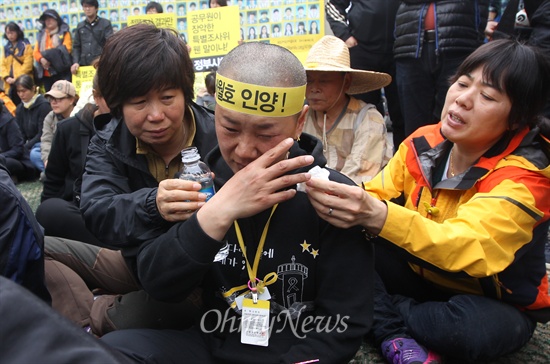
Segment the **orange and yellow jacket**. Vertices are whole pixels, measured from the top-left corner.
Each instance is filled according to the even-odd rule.
[[[539,134],[538,128],[519,130],[509,142],[502,141],[492,148],[464,173],[432,185],[432,175],[439,164],[445,162],[452,143],[444,138],[439,124],[422,127],[405,140],[389,163],[365,188],[372,195],[388,203],[388,215],[380,235],[420,260],[409,264],[416,273],[441,288],[450,292],[483,295],[504,301],[524,310],[541,323],[550,321],[550,300],[545,262],[544,249],[550,216],[550,141]],[[404,202],[403,206],[389,200],[399,198]]]

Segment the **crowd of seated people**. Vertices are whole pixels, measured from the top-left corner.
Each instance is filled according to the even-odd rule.
[[[83,38],[74,43],[59,14],[49,9],[42,14],[43,34],[32,51],[21,30],[8,23],[5,36],[11,46],[3,61],[4,101],[0,101],[0,197],[3,209],[0,229],[0,299],[18,300],[20,307],[0,307],[0,337],[11,337],[0,345],[0,352],[15,363],[41,358],[66,363],[85,353],[108,362],[232,362],[349,362],[366,339],[390,363],[497,360],[526,346],[538,324],[550,321],[550,298],[544,253],[550,224],[550,121],[543,115],[550,93],[550,63],[540,48],[510,39],[494,39],[476,48],[458,65],[449,85],[438,123],[419,128],[394,147],[378,108],[352,96],[386,87],[392,78],[386,73],[351,68],[349,46],[335,35],[318,38],[303,63],[284,47],[261,42],[242,42],[225,56],[217,69],[206,76],[207,94],[194,95],[195,76],[188,46],[177,32],[143,23],[106,35],[96,60],[91,100],[75,110],[79,96],[69,77],[88,62],[75,57],[74,44],[82,51]],[[215,194],[208,199],[201,183],[178,178],[183,165],[181,150],[194,145],[210,169]],[[40,205],[34,213],[16,187],[19,182],[38,179],[43,183]],[[52,47],[72,55],[69,69],[57,73]],[[50,336],[32,353],[22,350],[46,330]],[[97,17],[97,0],[81,1],[87,17]],[[42,67],[39,83],[32,69],[23,72],[26,56]],[[271,102],[244,98],[249,93],[274,96]],[[56,351],[55,338],[72,336]]]

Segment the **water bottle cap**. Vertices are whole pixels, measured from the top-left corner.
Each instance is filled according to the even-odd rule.
[[[198,153],[198,149],[195,147],[190,147],[183,149],[181,152],[182,158],[182,162],[185,163],[195,162],[199,160],[200,160],[200,154]]]

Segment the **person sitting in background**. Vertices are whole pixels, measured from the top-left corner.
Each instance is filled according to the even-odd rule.
[[[205,77],[205,89],[199,90],[199,94],[196,102],[198,105],[203,106],[211,110],[215,109],[216,102],[215,95],[216,72],[213,71],[208,73]]]
[[[80,241],[84,243],[101,246],[101,243],[86,227],[79,208],[80,202],[80,188],[81,178],[84,171],[84,165],[90,139],[95,133],[93,122],[95,116],[109,113],[109,109],[106,105],[97,85],[97,75],[93,81],[93,103],[88,103],[74,116],[61,121],[57,125],[57,130],[53,138],[46,168],[46,176],[41,197],[41,202],[36,211],[36,218],[44,228],[45,236],[55,236]]]
[[[1,69],[0,73],[4,82],[4,88],[6,93],[11,99],[16,106],[22,101],[17,95],[16,89],[12,85],[19,76],[25,74],[33,76],[33,51],[32,46],[24,36],[24,33],[18,25],[14,22],[9,22],[5,27],[4,37],[8,42],[4,47],[4,52]]]
[[[98,86],[111,113],[97,116],[94,121],[95,133],[90,142],[82,181],[80,208],[88,229],[108,249],[67,239],[48,239],[46,243],[46,269],[48,273],[47,285],[52,295],[53,306],[74,322],[84,327],[89,326],[94,335],[102,335],[113,330],[131,327],[182,328],[191,323],[200,303],[200,294],[194,295],[175,303],[157,302],[143,291],[135,269],[136,254],[144,242],[165,232],[184,217],[168,209],[163,210],[161,203],[172,199],[171,194],[178,195],[181,181],[173,177],[182,168],[181,149],[192,145],[197,147],[202,155],[206,155],[216,144],[213,113],[193,103],[194,72],[192,62],[181,38],[172,30],[158,28],[147,22],[123,29],[109,37],[97,69]],[[94,299],[93,289],[99,289],[105,293]],[[172,191],[167,196],[158,192],[168,190]]]
[[[69,117],[78,100],[78,96],[74,86],[71,82],[65,80],[61,80],[54,83],[50,91],[45,94],[45,98],[49,101],[53,110],[45,117],[40,142],[40,155],[34,155],[35,150],[31,151],[30,159],[36,167],[43,172],[48,162],[48,156],[50,152],[52,140],[57,128],[57,123]],[[42,182],[45,177],[41,176]]]
[[[8,111],[9,112],[14,116],[15,116],[16,106],[12,100],[4,91],[3,87],[0,85],[0,100],[1,100]],[[0,80],[0,84],[3,83]]]
[[[16,116],[17,122],[25,143],[25,150],[26,158],[30,158],[31,151],[34,150],[34,154],[40,156],[40,140],[42,133],[44,119],[52,109],[49,102],[38,92],[38,89],[30,75],[20,75],[12,85],[16,88],[18,95],[22,101],[16,108]],[[37,169],[33,167],[27,173],[28,178],[32,178],[41,172]]]
[[[361,189],[314,179],[308,182],[307,192],[319,215],[332,224],[345,228],[360,225],[371,239],[376,235],[376,269],[381,279],[376,279],[375,310],[373,330],[375,339],[389,363],[439,362],[440,358],[435,352],[460,362],[493,361],[524,346],[531,338],[538,322],[550,322],[550,299],[544,253],[550,219],[550,124],[548,119],[541,119],[540,114],[550,92],[550,64],[538,49],[512,40],[500,40],[487,43],[477,49],[459,66],[447,93],[440,123],[420,128],[401,144],[397,153],[381,173]],[[402,205],[392,201],[400,197]]]
[[[24,141],[16,121],[0,99],[0,155],[5,159],[4,163],[6,168],[9,172],[13,181],[17,184],[19,180],[24,180],[27,176],[28,170],[32,170],[32,165],[24,149]]]
[[[386,129],[383,117],[373,104],[368,104],[349,95],[359,94],[375,90],[385,86],[391,82],[391,78],[388,74],[369,71],[352,69],[350,65],[349,49],[341,39],[329,35],[321,38],[310,50],[305,62],[308,80],[306,92],[306,100],[309,106],[304,132],[314,135],[322,141],[324,154],[327,159],[327,165],[348,176],[358,184],[371,180],[386,164],[392,155],[393,147],[388,141]]]
[[[42,81],[46,92],[50,90],[51,86],[58,80],[71,80],[71,75],[70,68],[72,64],[71,56],[72,46],[72,39],[68,24],[66,24],[55,10],[48,9],[40,16],[39,21],[43,26],[37,36],[37,41],[33,53],[34,60],[37,62],[35,66],[42,75]]]
[[[196,182],[180,181],[181,191],[164,191],[160,187],[158,193],[174,197],[158,206],[161,211],[168,207],[182,219],[159,237],[153,237],[142,246],[137,258],[137,269],[141,283],[152,296],[165,301],[180,301],[197,287],[203,288],[204,315],[196,315],[195,326],[187,330],[121,330],[109,333],[101,339],[135,360],[163,363],[180,361],[183,356],[189,363],[293,363],[311,360],[323,363],[346,363],[354,356],[371,325],[372,313],[373,252],[357,228],[339,229],[321,220],[308,201],[307,194],[296,191],[296,184],[306,182],[311,176],[308,171],[313,165],[319,169],[325,166],[320,143],[316,138],[302,133],[307,106],[303,105],[307,74],[297,57],[283,47],[253,41],[238,46],[223,57],[217,75],[216,133],[220,145],[207,156],[206,161],[215,174],[216,193],[205,203],[197,191]],[[266,325],[262,328],[248,326],[255,318],[246,314],[248,306],[253,310],[259,306],[273,317],[261,316]],[[251,102],[242,96],[247,93],[277,96],[276,100]],[[353,184],[351,180],[336,171],[326,169],[327,177],[334,181]],[[329,332],[318,327],[333,327]],[[251,336],[240,336],[251,331]]]

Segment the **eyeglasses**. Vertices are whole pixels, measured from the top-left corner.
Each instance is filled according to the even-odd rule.
[[[49,95],[48,100],[50,103],[59,102],[62,100],[69,98],[67,97],[57,98],[50,96]]]

